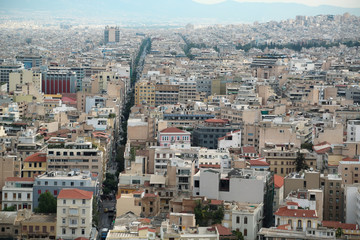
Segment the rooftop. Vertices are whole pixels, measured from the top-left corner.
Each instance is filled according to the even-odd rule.
[[[93,195],[93,192],[78,189],[74,188],[76,189],[62,189],[59,194],[58,197],[58,199],[91,199]]]

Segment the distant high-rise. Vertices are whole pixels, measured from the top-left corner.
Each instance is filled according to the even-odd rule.
[[[110,43],[116,42],[120,42],[120,31],[119,27],[112,27],[106,26],[104,32],[104,40],[105,44]]]

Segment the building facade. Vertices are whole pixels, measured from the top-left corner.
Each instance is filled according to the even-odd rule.
[[[60,238],[66,240],[75,239],[79,237],[90,238],[92,223],[93,193],[89,191],[79,190],[81,189],[65,189],[61,190],[57,198],[57,216],[56,233],[58,239]]]

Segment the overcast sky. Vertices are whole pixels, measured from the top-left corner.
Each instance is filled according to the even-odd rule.
[[[291,3],[289,2],[304,4],[310,6],[329,5],[333,6],[351,8],[360,8],[360,0],[192,0],[199,3],[208,4],[215,4],[227,1],[248,2],[254,2],[275,3]]]

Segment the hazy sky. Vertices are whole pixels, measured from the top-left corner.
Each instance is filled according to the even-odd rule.
[[[310,6],[330,5],[333,6],[351,8],[360,8],[360,0],[233,0],[232,1],[241,2],[252,2],[273,3],[291,3],[289,2],[303,4]],[[192,0],[199,3],[208,4],[215,4],[231,0]]]
[[[47,16],[61,18],[74,18],[91,19],[100,24],[111,24],[120,22],[124,24],[159,24],[178,23],[185,24],[190,22],[193,23],[209,24],[220,23],[250,23],[256,21],[263,22],[273,20],[277,21],[296,17],[298,15],[314,16],[324,14],[341,15],[347,12],[360,17],[360,0],[0,0],[0,16],[10,16],[14,19],[42,19],[47,22]]]

